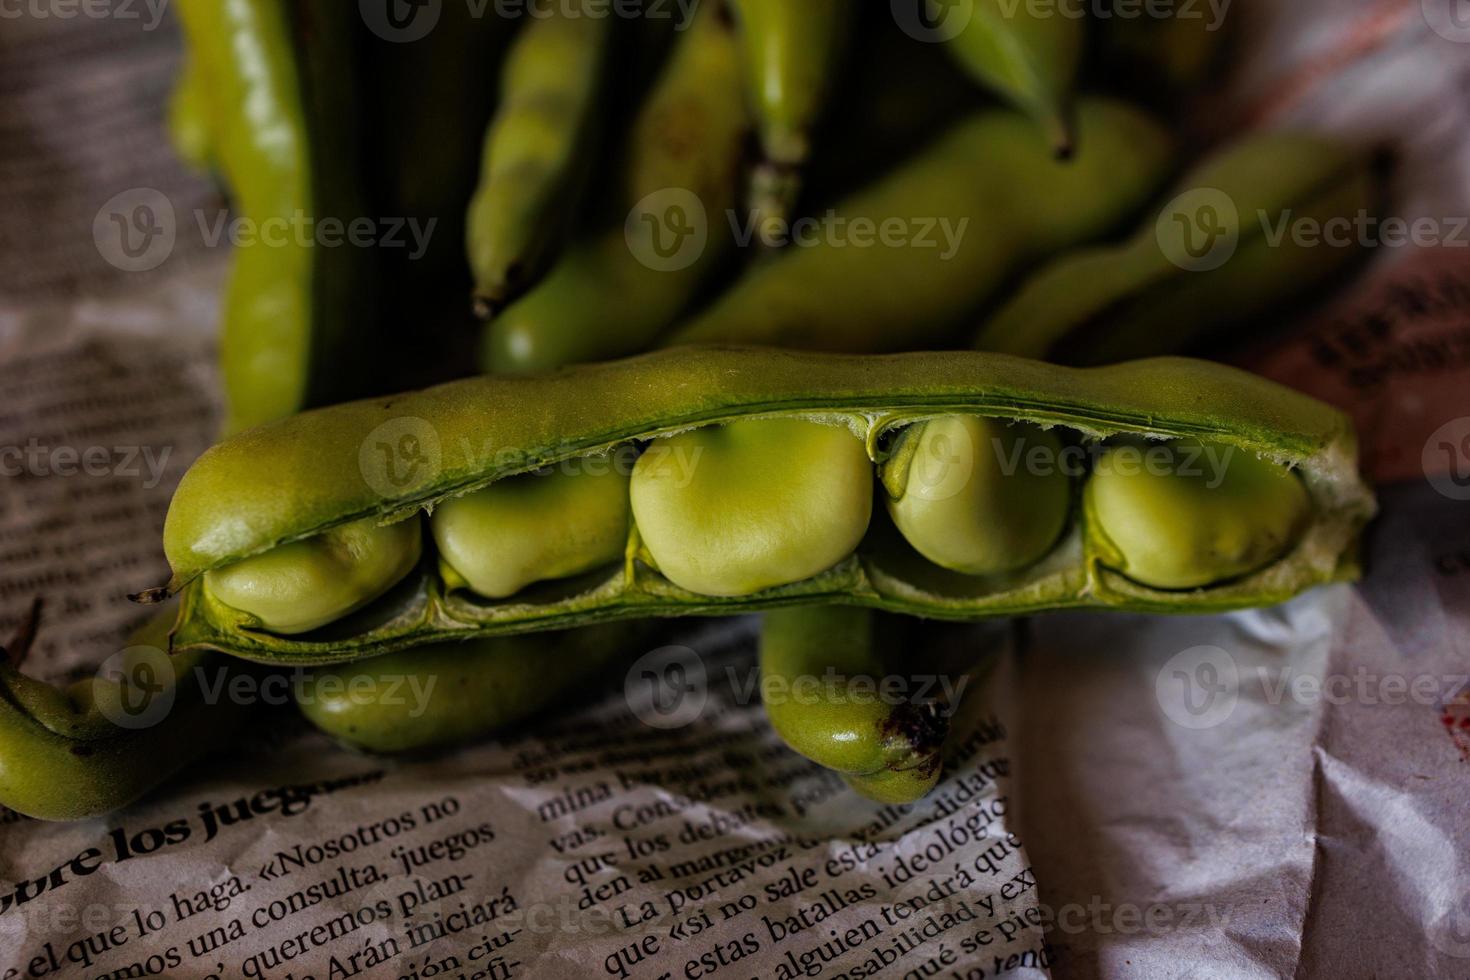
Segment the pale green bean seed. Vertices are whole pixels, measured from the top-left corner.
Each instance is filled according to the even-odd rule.
[[[1310,520],[1311,503],[1304,483],[1288,469],[1243,450],[1194,442],[1179,442],[1148,447],[1126,444],[1110,448],[1098,461],[1084,494],[1089,529],[1108,563],[1135,582],[1160,589],[1188,589],[1209,586],[1259,570],[1281,558],[1293,546]]]
[[[884,473],[889,514],[907,541],[927,559],[943,567],[969,575],[999,574],[1022,568],[1039,560],[1054,546],[1067,524],[1070,506],[1070,480],[1063,469],[1061,441],[1053,434],[1031,425],[1013,425],[974,416],[951,416],[928,421],[907,431],[898,453],[886,467],[902,467],[907,473]]]
[[[381,527],[373,517],[337,526],[305,540],[285,544],[258,555],[206,573],[204,586],[223,604],[255,616],[266,630],[281,634],[303,634],[347,615],[371,603],[407,575],[420,560],[422,529],[417,518]]]
[[[661,572],[676,585],[695,593],[714,596],[739,596],[811,578],[854,552],[871,518],[873,476],[864,443],[846,427],[799,420],[777,419],[742,421],[706,427],[655,441],[634,467],[631,491],[633,513],[643,544]]]
[[[629,522],[628,477],[610,457],[582,460],[583,471],[519,475],[497,481],[481,491],[440,503],[431,519],[431,528],[441,559],[441,568],[450,587],[465,587],[486,598],[499,599],[511,596],[534,582],[571,577],[620,560],[626,548]]]

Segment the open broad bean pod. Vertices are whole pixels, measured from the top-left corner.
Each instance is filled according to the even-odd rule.
[[[1227,366],[1166,358],[1084,371],[974,351],[880,356],[828,355],[753,349],[686,348],[529,378],[476,378],[405,395],[313,411],[241,434],[211,449],[186,473],[167,516],[164,545],[175,576],[165,590],[183,593],[174,650],[216,649],[259,662],[339,663],[437,641],[562,628],[628,617],[721,614],[799,604],[851,604],[935,618],[965,619],[1075,607],[1195,614],[1267,604],[1357,573],[1357,538],[1375,506],[1357,471],[1354,433],[1343,414],[1308,397]]]

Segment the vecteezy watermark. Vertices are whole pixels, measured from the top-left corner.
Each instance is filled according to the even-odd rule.
[[[369,707],[390,709],[412,720],[422,717],[429,709],[439,678],[433,672],[399,673],[341,670],[318,673],[308,668],[263,674],[195,664],[187,675],[199,697],[207,706],[217,704],[279,706],[329,703],[336,707]],[[120,728],[135,730],[149,728],[162,723],[174,709],[180,680],[171,657],[159,647],[137,644],[116,653],[101,664],[91,682],[92,699],[99,713]]]
[[[228,245],[237,248],[369,248],[404,251],[410,261],[418,261],[426,254],[438,220],[390,216],[318,217],[301,210],[258,218],[230,214],[229,210],[193,210],[193,224],[202,244],[209,249]],[[93,241],[104,261],[125,272],[147,272],[160,266],[174,253],[182,228],[172,201],[158,189],[137,186],[116,194],[100,207],[93,219]]]
[[[694,192],[683,188],[666,188],[647,195],[631,209],[625,221],[624,231],[627,244],[634,257],[642,264],[655,271],[670,272],[686,269],[699,260],[705,252],[710,231],[708,217],[702,201]]]
[[[540,19],[554,16],[567,19],[674,20],[674,30],[682,31],[692,23],[699,0],[359,0],[359,13],[364,23],[375,36],[392,43],[414,43],[427,37],[440,23],[449,4],[463,9],[455,11],[455,28],[462,29],[464,19],[475,21],[491,18],[503,20]]]
[[[1410,704],[1437,709],[1470,682],[1470,673],[1420,674],[1378,673],[1360,665],[1351,671],[1322,674],[1300,671],[1290,664],[1277,668],[1259,665],[1244,676],[1234,656],[1218,646],[1196,646],[1177,653],[1159,671],[1155,679],[1156,698],[1167,718],[1184,728],[1197,729],[1213,728],[1230,719],[1239,701],[1242,687],[1249,680],[1254,699],[1273,707],[1288,703],[1299,705],[1331,705],[1396,706]]]
[[[0,0],[0,20],[39,19],[71,20],[75,19],[139,21],[144,31],[152,31],[158,27],[170,0]]]
[[[1461,501],[1470,500],[1470,417],[1461,417],[1445,423],[1432,434],[1424,445],[1421,462],[1428,482],[1437,492],[1450,499]]]
[[[1259,208],[1251,217],[1260,230],[1258,241],[1273,249],[1289,246],[1302,249],[1323,248],[1421,247],[1470,248],[1470,215],[1414,218],[1374,215],[1366,209],[1325,219],[1297,213],[1290,208],[1275,212]],[[1205,187],[1184,192],[1166,205],[1156,221],[1155,238],[1162,253],[1173,264],[1188,271],[1212,271],[1225,265],[1236,253],[1250,229],[1233,198],[1222,189]]]
[[[413,217],[357,217],[349,219],[328,216],[319,218],[300,210],[288,215],[277,215],[258,220],[221,210],[212,213],[197,209],[194,214],[201,238],[206,247],[215,248],[225,242],[237,248],[265,247],[270,248],[337,248],[345,246],[364,249],[371,248],[406,250],[409,261],[419,261],[426,252],[438,221],[435,217],[422,221]]]
[[[651,728],[668,730],[686,727],[698,719],[704,711],[709,695],[707,674],[703,660],[695,651],[687,647],[674,645],[656,649],[640,657],[625,674],[624,698],[635,717]]]
[[[1218,31],[1223,26],[1233,0],[995,0],[991,13],[1009,21],[1018,19],[1037,20],[1064,18],[1071,20],[1167,20],[1202,20],[1204,29],[1211,32]],[[967,28],[976,15],[977,6],[985,0],[890,0],[890,9],[896,23],[909,36],[922,42],[941,43],[955,38]]]
[[[1156,699],[1166,716],[1176,724],[1189,729],[1206,729],[1218,726],[1232,715],[1237,704],[1239,691],[1239,674],[1234,657],[1220,647],[1201,645],[1184,650],[1175,655],[1159,670],[1155,680]]]
[[[150,188],[132,188],[115,195],[101,206],[93,219],[93,237],[96,248],[105,261],[124,272],[145,272],[157,268],[173,253],[177,237],[177,224],[172,202],[160,191]]]
[[[791,706],[884,705],[895,708],[907,705],[921,705],[930,717],[950,718],[973,677],[969,674],[847,674],[830,667],[821,674],[805,673],[790,676],[764,673],[753,666],[726,665],[723,669],[723,686],[731,703],[739,705]],[[709,701],[710,674],[698,653],[684,646],[668,646],[649,652],[632,665],[625,676],[624,695],[633,715],[652,728],[667,729],[684,728],[699,719]]]
[[[925,443],[925,449],[910,460],[908,490],[922,499],[933,501],[948,500],[965,490],[976,472],[998,471],[1008,478],[1020,472],[1045,478],[1058,473],[1077,480],[1091,473],[1114,474],[1126,477],[1144,475],[1199,480],[1208,490],[1222,486],[1237,451],[1233,446],[1184,442],[1165,444],[1102,443],[1096,442],[1057,445],[1047,441],[991,436],[988,446],[977,444],[967,431],[959,439],[944,431]],[[985,452],[993,456],[995,467],[983,465]]]
[[[1425,21],[1436,34],[1445,39],[1457,43],[1465,44],[1470,43],[1470,0],[1420,0],[1421,10]]]
[[[950,261],[958,252],[970,223],[970,218],[890,216],[882,219],[866,217],[843,217],[831,208],[822,215],[799,218],[793,221],[782,219],[764,219],[754,212],[743,217],[733,209],[726,213],[736,245],[747,249],[757,240],[768,248],[806,248],[819,246],[861,249],[877,247],[927,249],[938,250],[940,261]]]
[[[644,449],[629,442],[598,452],[569,447],[565,453],[553,447],[536,455],[517,447],[507,447],[488,441],[479,444],[464,436],[445,447],[435,426],[427,419],[402,415],[379,424],[360,442],[358,455],[359,471],[367,487],[386,500],[404,499],[433,484],[444,470],[446,454],[457,460],[457,465],[502,478],[539,478],[560,475],[604,476],[612,472],[629,477],[636,466],[645,476],[666,480],[681,489],[690,485],[705,448],[700,445],[690,446],[670,440],[655,440]]]
[[[729,209],[723,212],[733,244],[742,249],[759,244],[769,249],[824,247],[839,249],[902,248],[934,250],[942,262],[953,259],[963,243],[971,219],[936,216],[845,217],[830,208],[824,214],[791,220]],[[712,231],[709,213],[699,196],[687,188],[666,188],[647,195],[630,210],[623,227],[629,252],[643,265],[656,271],[679,271],[697,263],[707,249]]]
[[[100,446],[49,445],[32,436],[25,445],[0,445],[0,476],[67,477],[75,476],[141,478],[143,488],[152,489],[160,484],[172,451],[172,446],[155,447],[134,445]]]

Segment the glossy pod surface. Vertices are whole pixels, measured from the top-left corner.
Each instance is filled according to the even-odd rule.
[[[442,639],[542,630],[639,615],[720,614],[792,604],[848,603],[922,615],[959,619],[1082,605],[1165,612],[1201,612],[1272,603],[1310,586],[1355,575],[1357,532],[1373,511],[1372,497],[1357,476],[1354,437],[1345,417],[1323,404],[1262,379],[1219,365],[1171,358],[1083,371],[976,352],[859,357],[740,349],[681,349],[534,378],[473,379],[403,396],[314,411],[245,433],[208,451],[185,476],[166,521],[165,548],[186,603],[175,646],[219,648],[248,658],[297,662],[347,661]],[[1133,435],[1158,440],[1196,439],[1294,468],[1312,503],[1308,521],[1288,551],[1257,571],[1189,592],[1149,588],[1107,566],[1081,513],[1041,561],[1002,576],[969,576],[929,563],[889,525],[876,519],[855,550],[821,573],[747,594],[716,597],[681,587],[657,569],[692,560],[662,515],[644,538],[634,521],[624,562],[585,575],[539,583],[505,600],[491,601],[448,587],[431,561],[361,612],[300,637],[277,636],[195,583],[203,574],[355,520],[419,521],[421,512],[514,475],[589,459],[712,426],[768,418],[844,429],[865,447],[872,482],[892,453],[886,447],[910,425],[936,418],[970,415],[1049,428],[1085,454],[1098,441]],[[704,506],[706,529],[752,519],[751,535],[764,535],[762,481],[706,487],[700,472],[722,461],[687,455],[685,514]],[[986,452],[987,466],[1013,464]]]
[[[181,0],[178,8],[191,52],[181,85],[177,135],[191,145],[207,138],[208,158],[228,185],[237,212],[261,231],[256,241],[237,247],[223,302],[221,357],[228,412],[225,431],[236,431],[319,404],[370,390],[356,364],[371,293],[370,249],[321,247],[301,232],[301,221],[347,220],[365,213],[349,153],[355,151],[349,38],[344,8],[330,4],[295,5],[276,0]],[[184,123],[207,102],[207,128],[191,133]],[[189,154],[207,147],[185,145]]]
[[[623,197],[616,229],[600,229],[572,242],[541,281],[488,323],[481,343],[480,366],[489,373],[524,374],[564,365],[623,356],[645,350],[688,308],[698,291],[734,248],[726,214],[736,207],[750,118],[743,99],[736,39],[717,4],[703,4],[693,23],[679,34],[672,53],[626,138],[628,149],[615,185]]]
[[[81,680],[65,692],[25,675],[9,662],[0,663],[0,805],[40,820],[80,820],[108,813],[138,799],[198,756],[225,743],[252,708],[231,697],[207,698],[206,689],[228,691],[230,676],[254,669],[214,654],[196,652],[169,659],[166,653],[169,616],[157,617],[131,639],[132,645],[111,666],[119,669],[129,689],[107,675]]]
[[[886,671],[875,649],[873,615],[867,611],[830,606],[773,610],[765,615],[760,645],[763,702],[775,732],[795,751],[818,764],[854,779],[850,782],[859,793],[886,802],[910,802],[926,794],[941,774],[939,752],[948,733],[947,717],[934,707],[877,696]]]
[[[1361,214],[1372,214],[1376,195],[1369,157],[1317,137],[1288,133],[1253,135],[1213,155],[1171,191],[1169,203],[1122,245],[1086,249],[1063,255],[1034,273],[989,319],[975,339],[980,349],[1087,364],[1184,351],[1216,338],[1225,327],[1275,315],[1295,299],[1327,284],[1363,256],[1355,230],[1346,241],[1299,241],[1289,227],[1351,227]]]
[[[1028,119],[1013,111],[997,110],[969,115],[884,178],[837,205],[821,227],[744,276],[713,303],[671,334],[671,343],[755,343],[792,348],[862,352],[922,349],[948,344],[958,328],[969,334],[968,318],[1026,263],[1066,247],[1097,239],[1140,208],[1166,176],[1173,151],[1167,132],[1148,116],[1120,103],[1095,98],[1080,105],[1077,120],[1085,141],[1072,161],[1056,161],[1045,139]]]
[[[598,625],[551,636],[517,636],[432,645],[337,668],[312,670],[297,694],[298,707],[317,728],[344,743],[370,752],[395,753],[431,749],[493,735],[525,720],[556,703],[572,700],[613,663],[634,651],[645,629],[637,622]]]

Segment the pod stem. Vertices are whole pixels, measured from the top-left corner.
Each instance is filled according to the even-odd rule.
[[[29,655],[38,632],[44,606],[44,599],[38,596],[33,599],[27,612],[22,618],[14,635],[8,643],[0,647],[0,656],[9,666],[18,668]]]

